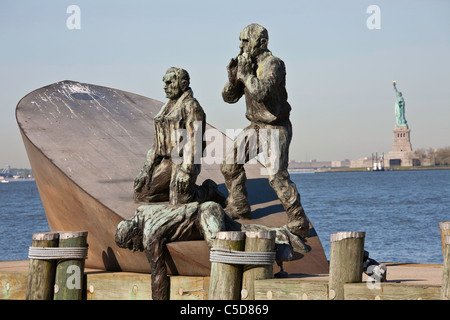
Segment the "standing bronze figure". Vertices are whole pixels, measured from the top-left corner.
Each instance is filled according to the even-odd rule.
[[[287,100],[286,81],[286,69],[283,61],[272,54],[268,47],[268,33],[265,28],[257,24],[251,24],[242,30],[240,34],[240,54],[231,60],[227,67],[228,79],[222,93],[224,101],[228,103],[236,103],[244,94],[246,102],[246,117],[252,123],[244,129],[240,135],[256,134],[258,145],[266,146],[271,154],[276,154],[278,166],[267,166],[269,183],[277,194],[288,216],[287,226],[290,232],[304,238],[309,236],[309,222],[300,201],[300,196],[295,184],[291,180],[287,170],[289,159],[289,148],[292,136],[292,126],[289,118],[291,107]],[[226,158],[221,166],[221,171],[224,176],[229,194],[226,204],[226,212],[233,218],[250,218],[250,205],[247,198],[246,179],[244,164],[237,161],[228,161],[234,159],[238,147],[236,141],[241,141],[243,137],[237,136],[233,150],[228,150]],[[279,138],[276,148],[267,141],[260,141],[268,137],[260,134],[262,129],[273,132],[278,132]],[[246,162],[252,146],[246,142],[245,147]]]

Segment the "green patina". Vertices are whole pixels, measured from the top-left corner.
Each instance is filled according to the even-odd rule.
[[[395,112],[396,120],[396,126],[399,127],[408,127],[407,122],[405,116],[405,101],[402,95],[402,92],[398,91],[395,80],[393,83],[395,92],[396,92]]]

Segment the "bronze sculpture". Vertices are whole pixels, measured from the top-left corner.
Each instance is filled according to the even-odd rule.
[[[299,194],[287,171],[289,147],[292,136],[292,128],[289,118],[291,108],[287,100],[285,85],[285,67],[283,61],[276,57],[267,49],[268,38],[267,29],[252,23],[241,32],[241,53],[227,65],[229,79],[222,93],[224,101],[235,104],[244,94],[246,96],[247,116],[251,123],[237,138],[220,167],[229,193],[227,200],[218,190],[217,184],[211,180],[207,180],[199,187],[195,183],[201,168],[200,161],[205,145],[203,138],[206,122],[203,110],[189,88],[189,75],[184,69],[174,68],[168,69],[163,79],[168,100],[154,120],[155,128],[155,137],[144,166],[134,181],[134,198],[138,201],[148,202],[169,201],[169,204],[152,204],[140,206],[131,219],[122,221],[117,227],[115,241],[120,248],[145,251],[151,267],[152,277],[152,299],[167,299],[167,270],[164,256],[167,252],[166,244],[173,241],[196,239],[198,230],[211,248],[211,233],[220,231],[275,230],[276,237],[277,262],[282,270],[282,261],[292,260],[292,247],[304,252],[309,251],[302,239],[309,236],[309,222],[301,205]],[[233,220],[237,218],[250,218],[250,205],[247,198],[245,164],[258,151],[264,151],[269,182],[277,194],[287,214],[288,220],[285,226],[274,228],[253,224],[245,225]],[[244,141],[244,159],[238,160],[236,156],[239,141]],[[276,166],[270,159],[276,159]]]
[[[115,241],[119,247],[135,251],[145,251],[146,255],[151,267],[151,272],[152,300],[164,300],[168,299],[168,290],[167,269],[165,257],[168,253],[166,244],[175,241],[191,240],[196,237],[199,231],[210,247],[211,245],[212,233],[224,230],[225,226],[224,212],[219,204],[211,201],[202,203],[194,202],[186,204],[176,205],[157,204],[151,205],[143,205],[138,208],[131,219],[120,222],[116,230]]]
[[[196,239],[199,231],[209,245],[212,233],[224,230],[225,221],[222,207],[225,203],[225,197],[218,191],[217,184],[208,178],[199,186],[195,184],[201,169],[200,159],[205,147],[203,139],[206,123],[205,114],[189,86],[190,79],[187,70],[172,67],[168,69],[163,78],[165,92],[168,100],[154,119],[155,135],[152,147],[148,152],[146,162],[134,182],[134,200],[151,203],[168,201],[169,203],[141,205],[131,219],[121,221],[116,230],[115,242],[118,246],[125,249],[144,251],[150,264],[152,276],[152,299],[157,300],[167,300],[168,285],[165,256],[167,252],[166,244],[175,241]]]
[[[148,151],[146,162],[134,182],[134,198],[139,201],[150,202],[169,201],[171,205],[193,202],[215,201],[224,205],[224,197],[217,189],[216,183],[209,179],[205,180],[201,186],[197,186],[195,183],[201,169],[200,159],[205,145],[202,139],[206,124],[205,114],[201,106],[193,96],[193,90],[189,87],[190,79],[187,70],[172,67],[168,69],[163,78],[165,92],[168,100],[159,113],[154,119],[155,135],[152,148]]]
[[[266,139],[260,134],[261,130],[266,130],[279,133],[278,145],[274,147],[264,140],[257,145],[267,146],[269,153],[275,153],[279,163],[277,167],[267,166],[269,183],[277,194],[288,216],[287,226],[290,232],[304,238],[309,237],[309,223],[300,201],[300,195],[295,184],[291,181],[287,170],[289,159],[288,155],[292,134],[292,126],[289,118],[291,107],[287,101],[287,92],[285,86],[286,69],[282,60],[274,56],[268,48],[268,33],[266,29],[258,24],[251,24],[242,30],[240,34],[240,53],[236,58],[232,58],[227,67],[228,75],[228,80],[222,92],[223,100],[228,103],[236,103],[244,94],[246,101],[246,117],[251,122],[234,141],[239,141],[250,132],[257,135],[257,140]],[[229,195],[226,201],[226,212],[233,218],[250,218],[250,205],[247,198],[246,179],[244,164],[237,161],[228,161],[231,159],[236,160],[235,156],[238,147],[236,142],[232,149],[228,151],[228,155],[220,167],[224,176]],[[246,142],[245,148],[246,162],[252,145]]]

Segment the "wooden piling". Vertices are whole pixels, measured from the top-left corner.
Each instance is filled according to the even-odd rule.
[[[254,280],[270,279],[273,278],[273,264],[268,265],[244,265],[243,269],[241,297],[242,300],[255,300]],[[247,231],[245,241],[245,252],[274,252],[276,231]]]
[[[445,248],[444,253],[443,270],[443,274],[441,288],[441,299],[444,300],[450,300],[450,235],[447,235],[444,240],[444,244]]]
[[[330,262],[329,281],[329,299],[334,300],[344,300],[344,283],[356,283],[362,281],[365,232],[339,232],[331,234]]]
[[[211,270],[209,294],[209,300],[239,300],[242,282],[242,265],[216,262],[211,262]],[[226,232],[218,232],[213,234],[214,244],[213,243],[214,248],[224,249],[236,251],[243,251],[245,243],[245,233],[240,231],[230,231]]]
[[[27,281],[26,300],[52,300],[53,295],[56,265],[56,261],[52,259],[34,259],[30,258],[29,265],[29,269]],[[58,247],[59,234],[52,232],[45,232],[41,233],[34,233],[32,239],[32,247],[41,247],[45,248],[50,247]]]
[[[83,293],[83,282],[85,259],[83,258],[65,258],[58,260],[56,270],[54,294],[53,300],[81,300]],[[87,245],[87,232],[79,231],[68,231],[66,232],[60,232],[59,241],[59,248],[85,248]]]
[[[448,235],[450,235],[450,221],[447,221],[443,222],[439,222],[439,226],[441,235],[441,239],[442,247],[443,254],[445,254],[445,237]]]

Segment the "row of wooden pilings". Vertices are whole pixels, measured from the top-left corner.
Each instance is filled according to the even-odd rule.
[[[27,283],[26,300],[81,300],[83,296],[83,283],[85,259],[87,256],[87,232],[81,231],[63,231],[59,232],[46,232],[33,234],[32,245],[29,250],[29,269]]]
[[[331,234],[331,242],[329,276],[329,298],[339,300],[344,298],[344,283],[362,282],[365,232],[340,232]],[[243,264],[235,264],[225,261],[219,262],[212,262],[211,269],[209,296],[209,300],[254,300],[254,280],[269,279],[273,277],[273,264],[259,265]],[[275,242],[275,232],[220,232],[215,234],[215,247],[229,250],[233,252],[237,251],[256,252],[273,251]]]
[[[365,232],[337,232],[330,235],[330,249],[328,297],[331,300],[344,300],[344,283],[361,283],[364,266],[364,250]],[[209,294],[209,300],[254,300],[254,280],[269,279],[273,277],[273,264],[260,265],[242,264],[235,264],[225,261],[219,262],[212,262],[211,267]],[[274,250],[275,232],[220,232],[215,234],[215,247],[231,251],[260,252],[270,252]],[[441,235],[444,260],[441,290],[441,300],[450,300],[450,221],[439,223]],[[370,281],[381,281],[378,274]]]
[[[275,257],[275,231],[261,231],[239,232],[216,232],[212,251],[216,250],[219,256],[219,260],[212,260],[211,267],[209,295],[209,300],[251,300],[255,299],[254,280],[268,279],[273,277],[273,264]],[[66,232],[47,232],[33,234],[33,240],[29,254],[30,260],[26,296],[27,300],[80,300],[83,296],[84,261],[87,256],[87,232],[68,231]],[[334,300],[344,299],[344,284],[362,282],[365,232],[339,232],[331,234],[330,260],[329,269],[329,299]],[[450,299],[450,221],[440,223],[441,236],[444,259],[441,292],[441,299],[446,300]],[[237,252],[242,252],[241,257],[234,261],[233,255]],[[232,262],[240,259],[237,264]]]
[[[222,250],[218,252],[228,252],[230,256],[225,255],[223,260],[215,260],[211,258],[211,272],[210,277],[209,300],[254,300],[254,280],[271,278],[273,275],[273,264],[275,260],[275,231],[249,231],[245,232],[237,231],[230,231],[228,232],[218,232],[213,235],[214,241],[214,248],[211,249],[211,254],[215,249]],[[246,252],[248,255],[261,253],[262,256],[265,253],[273,254],[272,259],[268,258],[266,264],[252,264],[252,256],[249,260],[245,258]],[[243,258],[236,262],[232,256],[236,254],[241,251]]]

